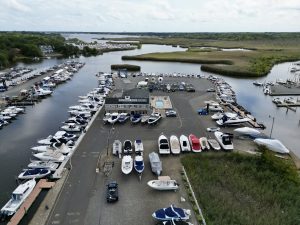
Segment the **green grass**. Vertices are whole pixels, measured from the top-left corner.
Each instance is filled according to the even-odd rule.
[[[136,65],[126,64],[113,64],[112,66],[111,64],[111,68],[112,70],[127,69],[129,71],[140,71],[141,67]]]
[[[276,158],[267,151],[260,157],[248,156],[235,153],[226,154],[226,153],[215,154],[211,153],[206,154],[185,156],[181,161],[185,167],[199,203],[203,211],[206,221],[208,225],[218,225],[222,224],[231,225],[292,225],[300,224],[300,185],[299,176],[293,165],[288,161]]]
[[[200,68],[204,71],[214,72],[229,76],[247,77],[252,76],[257,77],[267,75],[268,73],[275,64],[283,62],[300,60],[300,39],[297,34],[293,37],[292,35],[282,36],[282,37],[277,33],[274,38],[265,35],[264,38],[252,40],[251,39],[237,40],[204,39],[177,37],[169,37],[159,38],[155,37],[129,38],[125,40],[131,40],[140,41],[141,44],[157,44],[178,45],[187,48],[187,51],[183,52],[153,53],[134,56],[124,56],[123,60],[141,60],[164,61],[177,62],[198,63],[204,65]],[[219,48],[245,48],[253,51],[220,51]],[[218,49],[202,49],[199,47],[215,47]],[[255,36],[249,35],[253,38]]]

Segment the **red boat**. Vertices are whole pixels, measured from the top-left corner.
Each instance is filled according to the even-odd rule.
[[[193,134],[190,134],[189,137],[189,139],[191,146],[193,152],[200,152],[202,151],[201,148],[200,142],[198,138]]]

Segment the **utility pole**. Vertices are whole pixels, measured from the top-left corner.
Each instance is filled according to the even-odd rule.
[[[270,116],[269,114],[269,118],[272,118],[272,124],[270,134],[270,138],[272,138],[272,135],[274,123],[275,117],[274,116]]]

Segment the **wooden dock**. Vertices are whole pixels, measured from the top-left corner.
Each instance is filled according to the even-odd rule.
[[[292,108],[295,107],[300,107],[300,102],[296,104],[290,104],[286,103],[276,104],[277,107],[286,107],[286,108],[295,112],[296,112],[297,108]]]
[[[250,119],[251,120],[247,122],[251,125],[251,126],[255,128],[263,129],[266,127],[262,124],[260,124],[255,121],[255,118],[250,118],[248,113],[247,115],[244,111],[241,110],[237,107],[231,104],[227,105],[227,107],[228,107],[237,114]]]
[[[13,216],[10,220],[7,225],[15,225],[19,224],[22,219],[27,213],[29,209],[40,193],[42,189],[48,189],[52,188],[55,184],[55,182],[49,182],[45,179],[41,179],[36,185],[33,190],[23,203],[18,210]]]

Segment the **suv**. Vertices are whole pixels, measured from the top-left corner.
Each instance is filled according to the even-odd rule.
[[[107,184],[107,193],[106,198],[108,203],[118,201],[118,185],[116,181],[113,181]]]

